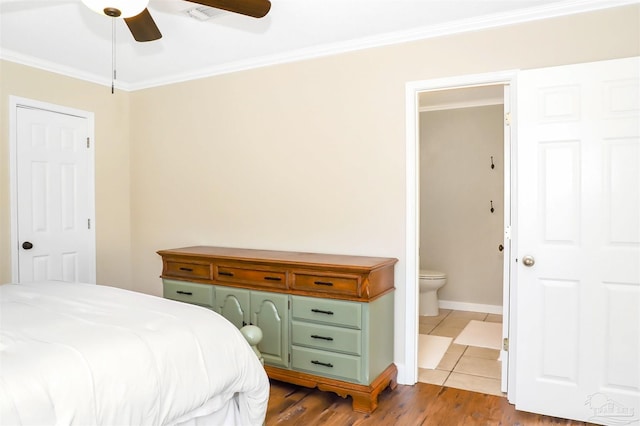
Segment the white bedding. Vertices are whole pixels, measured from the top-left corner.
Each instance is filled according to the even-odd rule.
[[[55,282],[0,285],[0,424],[76,425],[166,425],[186,423],[201,424],[204,418],[211,424],[261,425],[264,421],[269,393],[269,382],[263,367],[238,330],[221,316],[207,309],[147,295],[104,286]]]

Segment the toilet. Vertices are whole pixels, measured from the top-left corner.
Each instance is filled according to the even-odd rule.
[[[446,275],[442,272],[431,270],[421,270],[419,277],[419,315],[424,316],[435,316],[439,315],[439,309],[437,292],[446,282]]]

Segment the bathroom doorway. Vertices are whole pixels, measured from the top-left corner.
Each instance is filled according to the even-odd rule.
[[[418,96],[418,191],[418,269],[436,271],[446,275],[446,283],[438,292],[440,315],[418,316],[418,381],[498,395],[506,391],[507,357],[502,353],[507,320],[503,318],[504,305],[508,303],[510,200],[510,173],[509,86],[501,83],[423,91]]]

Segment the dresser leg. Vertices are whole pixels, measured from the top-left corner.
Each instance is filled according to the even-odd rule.
[[[377,399],[378,395],[362,393],[355,393],[355,392],[351,394],[353,402],[352,406],[354,411],[358,412],[369,413],[373,412],[377,408],[378,404]]]
[[[391,379],[389,383],[389,386],[391,390],[395,390],[397,387],[397,373],[396,371],[396,375],[394,375]]]
[[[397,368],[392,364],[372,383],[369,392],[364,392],[352,391],[350,394],[353,400],[353,410],[359,412],[371,413],[378,407],[378,395],[388,386],[393,391],[397,386]]]

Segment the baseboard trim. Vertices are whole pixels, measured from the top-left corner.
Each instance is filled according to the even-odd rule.
[[[480,304],[464,302],[453,301],[439,300],[439,307],[443,309],[448,309],[464,311],[480,312],[484,313],[497,314],[503,314],[503,306],[499,305],[494,305]]]

